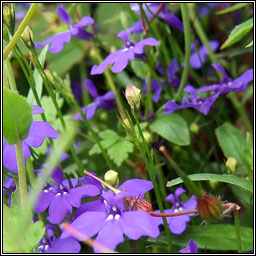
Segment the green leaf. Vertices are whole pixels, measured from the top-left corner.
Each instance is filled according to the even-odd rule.
[[[15,144],[25,139],[28,135],[30,126],[32,122],[32,108],[27,102],[25,98],[17,93],[13,92],[9,90],[4,87],[3,90],[3,130],[4,136],[6,140],[9,145]]]
[[[42,92],[42,88],[43,82],[42,78],[38,70],[36,68],[33,73],[33,77],[35,81],[35,88],[37,92],[39,99],[41,99]],[[42,49],[42,50],[38,58],[39,62],[41,63],[42,67],[44,67],[45,59],[46,59],[46,55],[48,51],[48,45]],[[37,105],[34,95],[32,91],[32,89],[30,89],[27,97],[27,101],[31,104],[35,104]]]
[[[127,155],[133,151],[133,144],[127,140],[124,139],[118,135],[118,134],[111,130],[107,130],[102,132],[101,133],[100,131],[99,136],[103,139],[100,141],[103,148],[106,149],[109,156],[116,164],[118,166],[120,166],[124,160],[129,156]],[[98,145],[96,143],[91,149],[89,152],[89,155],[97,154],[101,153],[101,151]]]
[[[181,146],[186,146],[190,144],[190,140],[188,127],[186,122],[177,114],[170,114],[168,115],[162,115],[155,119],[155,121],[150,125],[150,129],[154,132],[158,134],[165,139],[170,142]]]
[[[228,123],[224,123],[223,125],[215,129],[215,131],[217,138],[219,144],[226,157],[234,157],[238,162],[238,163],[244,167],[248,167],[248,164],[245,158],[244,152],[246,146],[245,137],[240,130]]]
[[[229,13],[235,11],[244,7],[249,4],[247,3],[239,3],[232,5],[232,6],[218,12],[215,13],[218,15]]]
[[[253,39],[250,43],[245,46],[245,48],[248,48],[253,46]]]
[[[149,70],[148,69],[148,65],[147,65],[141,61],[132,61],[131,64],[131,66],[137,77],[144,78],[146,78]]]
[[[243,178],[242,178],[232,175],[223,174],[223,175],[207,173],[199,173],[195,174],[188,175],[188,177],[193,181],[195,181],[212,180],[227,183],[235,185],[240,187],[248,191],[253,192],[253,186],[252,182],[249,181]],[[167,183],[167,187],[170,187],[183,183],[183,181],[181,178],[177,178],[177,179],[172,180]]]
[[[172,239],[173,245],[179,246],[183,248],[187,246],[190,239],[193,239],[199,248],[203,250],[214,250],[227,251],[232,250],[237,251],[237,240],[236,233],[234,225],[222,224],[211,224],[213,225],[199,226],[188,226],[186,230],[182,234],[178,235],[172,235]],[[248,251],[253,249],[253,230],[252,228],[240,226],[242,246],[242,252]],[[155,243],[169,244],[166,237],[161,235],[156,239],[149,238],[148,241]]]
[[[220,49],[223,49],[228,47],[234,44],[242,39],[253,27],[253,18],[250,19],[236,26],[231,32],[227,40],[222,45]]]
[[[26,231],[25,238],[27,242],[31,249],[33,249],[39,242],[43,236],[45,232],[45,229],[42,222],[41,221],[37,221],[37,222],[31,224]]]

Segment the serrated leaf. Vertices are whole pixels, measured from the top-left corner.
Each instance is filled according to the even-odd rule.
[[[33,77],[35,81],[35,88],[38,95],[39,99],[41,99],[42,92],[42,88],[43,82],[42,78],[37,69],[35,69],[33,73]],[[38,59],[41,64],[43,68],[44,66],[46,55],[48,51],[48,45],[46,45],[39,54]],[[31,104],[35,104],[37,105],[34,95],[32,91],[32,89],[30,89],[27,97],[27,101]]]
[[[151,130],[152,131],[158,134],[165,139],[170,142],[181,146],[186,146],[190,144],[190,140],[188,127],[186,121],[177,114],[170,114],[168,115],[162,115],[156,118],[154,122],[149,126]]]
[[[188,176],[192,181],[196,181],[211,180],[222,182],[235,185],[240,187],[248,191],[253,192],[253,186],[252,182],[249,181],[239,177],[232,175],[223,174],[223,175],[208,173],[199,173],[195,174],[188,175]],[[167,183],[167,187],[170,187],[183,183],[183,181],[181,178],[177,178],[177,179],[172,180]]]
[[[29,133],[29,129],[32,122],[32,109],[24,97],[16,93],[9,90],[4,87],[3,90],[3,130],[4,136],[7,142],[7,144],[11,145],[23,140],[26,139]]]
[[[231,32],[227,40],[222,45],[220,49],[222,49],[221,50],[230,46],[241,40],[253,27],[253,18],[250,19],[236,26]]]
[[[233,250],[237,251],[237,240],[236,233],[234,225],[222,224],[210,224],[212,225],[188,226],[182,234],[178,235],[172,235],[172,241],[173,245],[177,245],[183,248],[187,246],[190,239],[193,239],[199,248],[207,251],[210,250],[215,250],[226,251]],[[242,251],[245,252],[253,249],[253,229],[248,227],[240,226],[241,237],[242,247]],[[148,241],[155,243],[169,244],[165,236],[161,235],[156,239],[149,238]]]
[[[129,153],[133,152],[133,144],[130,142],[126,140],[121,140],[113,145],[107,150],[108,154],[112,160],[116,163],[117,166],[120,166],[125,159],[127,158]]]
[[[253,39],[250,43],[245,46],[245,48],[248,48],[253,46]]]
[[[232,5],[232,6],[220,11],[215,14],[219,15],[229,13],[235,11],[244,7],[249,4],[247,3],[239,3]]]
[[[240,130],[228,123],[225,123],[219,127],[215,129],[215,131],[217,138],[219,144],[226,157],[234,157],[238,162],[240,164],[244,167],[248,168],[248,164],[245,158],[244,154],[245,146],[246,146],[245,137]]]
[[[26,231],[25,238],[27,242],[31,249],[33,249],[39,242],[43,236],[45,232],[45,229],[42,222],[41,221],[37,221],[37,222],[31,224]]]

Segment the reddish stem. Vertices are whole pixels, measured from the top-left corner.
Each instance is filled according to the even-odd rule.
[[[152,17],[149,21],[151,23],[160,12],[164,7],[165,3],[162,3]]]
[[[186,211],[174,213],[161,213],[149,212],[150,215],[154,217],[172,217],[184,215],[188,214],[197,213],[198,213],[198,210],[196,209],[192,210]]]

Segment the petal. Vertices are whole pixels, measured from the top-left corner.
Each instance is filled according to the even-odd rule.
[[[71,31],[71,35],[76,38],[80,39],[84,39],[89,40],[91,39],[91,34],[83,29],[84,28],[76,27],[78,28],[73,28],[69,31]]]
[[[169,114],[178,109],[181,109],[185,107],[183,106],[181,106],[177,104],[172,100],[170,100],[166,102],[163,112],[165,114]]]
[[[99,96],[100,101],[105,100],[103,101],[107,101],[114,100],[115,99],[115,95],[112,91],[108,91],[108,92],[103,95],[104,96]]]
[[[67,200],[65,196],[66,195],[55,195],[55,197],[50,205],[49,210],[49,215],[47,218],[47,220],[53,224],[58,224],[62,222],[62,221],[65,217],[67,213],[72,213],[72,207]]]
[[[45,139],[48,138],[57,139],[59,136],[55,129],[49,124],[47,122],[41,121],[33,121],[30,127],[29,135],[24,142],[31,147],[37,147],[41,146]]]
[[[61,239],[56,239],[52,241],[49,248],[46,252],[49,253],[79,253],[81,249],[81,246],[79,242],[75,239],[71,237],[67,237],[69,238]]]
[[[93,18],[89,16],[87,16],[83,17],[77,24],[74,24],[74,27],[79,27],[88,26],[94,23],[94,19]]]
[[[31,105],[33,109],[32,115],[34,115],[44,113],[44,109],[40,107],[35,105]]]
[[[53,200],[55,195],[57,194],[52,191],[48,191],[50,190],[45,189],[40,195],[35,206],[34,211],[37,215],[38,214],[45,211],[49,206]]]
[[[141,33],[143,30],[143,24],[141,20],[139,21],[138,21],[131,26],[127,31],[128,34],[133,33]]]
[[[96,242],[110,250],[114,250],[118,244],[119,244],[124,241],[123,234],[119,221],[115,220],[110,220],[112,221],[108,221],[99,232],[97,238],[95,239],[95,243]],[[97,253],[101,253],[103,252],[96,248],[94,248],[94,252]]]
[[[126,181],[121,185],[120,185],[118,189],[122,191],[125,191],[129,193],[129,194],[137,197],[138,196],[141,198],[143,198],[145,193],[153,188],[152,182],[150,181],[139,179],[131,179]]]
[[[124,49],[121,49],[117,51],[108,55],[104,61],[100,64],[98,66],[96,65],[93,66],[91,71],[90,74],[91,75],[102,74],[104,72],[108,65],[109,65],[113,64],[115,60],[123,50]]]
[[[241,76],[237,78],[233,81],[233,85],[231,87],[233,91],[245,91],[247,88],[248,83],[250,83],[253,79],[253,69],[250,69],[248,70],[241,75]]]
[[[63,5],[59,6],[58,6],[56,10],[56,11],[61,19],[68,25],[71,24],[71,20],[69,15],[67,11],[66,10]]]
[[[63,174],[62,169],[58,166],[57,166],[51,176],[55,182],[59,185],[62,183],[63,179]]]
[[[118,73],[124,70],[128,64],[128,61],[132,61],[134,58],[134,52],[129,49],[125,48],[118,56],[115,60],[113,67],[111,69],[113,73]]]
[[[71,224],[73,228],[77,229],[77,230],[83,234],[88,237],[91,237],[95,235],[102,227],[104,225],[107,218],[107,216],[106,212],[102,212],[88,211],[90,212],[86,212],[81,215]],[[68,231],[64,231],[61,236],[61,238],[64,238],[72,236]]]
[[[79,187],[70,189],[67,195],[66,195],[69,202],[72,206],[76,207],[80,207],[81,203],[81,199],[86,196],[86,197],[90,197],[98,195],[100,192],[100,191],[96,186],[92,185],[84,185]]]
[[[94,98],[98,97],[98,93],[96,88],[92,81],[93,80],[87,79],[85,81],[85,85],[88,91],[93,98]]]
[[[197,200],[195,196],[193,196],[195,195],[191,196],[189,200],[184,203],[183,204],[183,211],[185,211],[192,210],[197,208]],[[196,214],[190,214],[187,216],[192,216]]]
[[[164,12],[160,12],[158,16],[168,23],[169,24],[174,27],[182,31],[184,31],[183,24],[182,22],[177,16],[170,12],[166,11]]]
[[[175,75],[179,70],[179,69],[176,59],[173,59],[167,69],[167,71],[168,79],[171,80],[175,77]]]
[[[120,224],[125,235],[129,237],[131,239],[138,240],[142,235],[149,236],[155,238],[160,234],[159,230],[157,225],[153,219],[154,218],[150,216],[150,214],[144,211],[128,211],[123,213],[121,218],[120,219]]]
[[[189,216],[185,215],[181,215],[183,216],[169,217],[167,217],[167,221],[169,225],[169,227],[172,233],[176,234],[180,234],[183,233],[186,228],[186,223],[190,221],[190,220]]]
[[[205,115],[207,115],[215,102],[221,93],[221,91],[218,92],[204,100],[203,104],[197,108],[199,111]]]
[[[86,116],[87,120],[88,120],[92,119],[95,114],[96,110],[98,105],[94,103],[88,107],[86,112]]]
[[[175,198],[178,199],[179,199],[179,196],[187,191],[181,187],[180,187],[176,189],[175,194]]]
[[[195,242],[191,239],[189,242],[189,245],[191,249],[191,253],[198,253],[198,248]]]
[[[71,118],[74,120],[79,120],[83,121],[83,119],[80,113],[78,112]],[[80,109],[85,113],[87,109],[87,106],[85,106]]]
[[[127,31],[122,31],[118,33],[117,36],[117,37],[121,39],[125,42],[127,42],[129,39],[129,33],[128,35]]]
[[[225,68],[220,64],[217,62],[211,65],[213,66],[215,70],[219,70],[222,74],[223,75],[222,80],[222,82],[230,81],[231,79],[226,72]]]
[[[135,48],[134,46],[133,51],[136,54],[142,54],[144,51],[144,47],[147,45],[152,46],[156,46],[160,44],[155,38],[147,38],[135,44]]]
[[[153,78],[152,81],[152,91],[154,91],[154,94],[152,98],[154,102],[158,102],[159,100],[160,95],[162,90],[162,88],[159,84],[156,79]]]
[[[209,91],[215,91],[220,90],[222,89],[222,85],[220,84],[214,84],[212,85],[207,85],[202,87],[198,90],[198,94]]]

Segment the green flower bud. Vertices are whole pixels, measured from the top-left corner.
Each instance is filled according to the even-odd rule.
[[[3,11],[3,17],[4,23],[7,27],[9,30],[9,31],[12,35],[14,34],[15,26],[15,9],[14,4],[11,4],[7,6],[4,6]]]
[[[208,223],[220,220],[222,216],[223,208],[223,204],[221,200],[219,198],[208,195],[205,193],[204,192],[201,198],[197,200],[197,207],[198,211],[202,218],[208,222]]]
[[[227,168],[228,168],[229,172],[230,173],[234,174],[236,170],[237,161],[236,159],[232,157],[228,157],[228,158],[225,164],[226,164]]]
[[[145,140],[147,143],[151,143],[152,139],[152,137],[151,133],[147,131],[143,131],[143,135]]]
[[[197,134],[198,134],[199,130],[199,126],[195,123],[191,123],[190,127],[189,128],[192,133]]]
[[[104,178],[105,182],[106,182],[110,185],[114,187],[116,187],[118,185],[119,181],[118,174],[117,172],[113,170],[110,170],[106,172],[104,176]]]
[[[130,130],[134,129],[133,128],[133,125],[132,124],[128,119],[124,119],[122,122],[122,126],[123,125],[125,129]]]
[[[128,103],[133,110],[136,108],[137,109],[139,109],[140,105],[141,95],[141,90],[136,87],[135,86],[130,84],[130,85],[127,86],[125,92],[125,96],[128,102]]]
[[[24,42],[28,48],[34,48],[33,35],[33,33],[30,26],[27,26],[23,32],[21,36],[21,38]]]
[[[218,186],[219,182],[220,181],[213,180],[209,180],[209,183],[210,187],[214,189]]]

